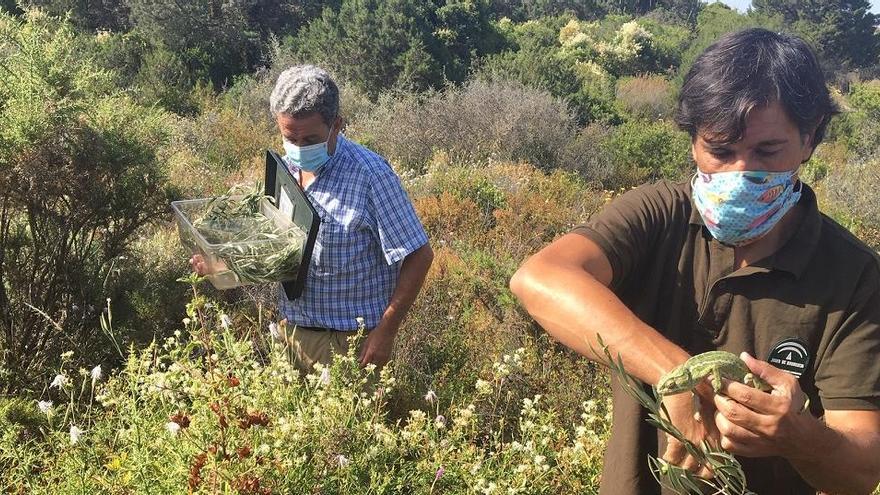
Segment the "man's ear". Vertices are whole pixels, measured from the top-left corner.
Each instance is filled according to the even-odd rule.
[[[802,164],[809,161],[815,149],[812,143],[814,139],[815,133],[815,127],[811,132],[802,135],[801,138],[802,145],[801,154],[802,159],[801,162]]]

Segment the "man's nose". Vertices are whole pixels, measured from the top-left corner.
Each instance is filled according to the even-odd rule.
[[[734,157],[732,162],[729,164],[728,171],[743,171],[752,170],[751,166],[753,161],[751,158],[746,155],[739,154]]]

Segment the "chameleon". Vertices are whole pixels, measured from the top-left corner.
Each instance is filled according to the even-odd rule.
[[[733,380],[764,391],[772,390],[769,384],[751,372],[744,362],[734,354],[724,351],[710,351],[693,356],[684,363],[663,375],[658,382],[656,389],[660,395],[672,395],[693,390],[700,381],[708,377],[715,392],[719,393],[722,385],[722,378]]]

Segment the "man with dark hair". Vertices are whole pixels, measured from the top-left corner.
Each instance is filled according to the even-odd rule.
[[[877,254],[819,211],[812,189],[798,180],[798,168],[811,156],[835,110],[815,56],[802,40],[758,28],[723,36],[698,58],[684,80],[676,115],[680,127],[690,133],[697,170],[691,182],[676,184],[663,181],[624,193],[584,225],[557,240],[527,260],[510,281],[512,290],[532,316],[555,338],[585,356],[602,361],[592,353],[600,333],[613,356],[620,355],[628,371],[649,385],[696,353],[722,349],[741,356],[749,368],[773,387],[769,393],[731,381],[717,395],[706,382],[695,389],[701,407],[695,415],[690,394],[669,395],[663,400],[675,425],[693,442],[707,441],[737,455],[744,468],[750,489],[758,494],[870,493],[880,480],[880,265]],[[653,454],[706,477],[712,476],[675,441],[645,423],[646,412],[613,381],[614,421],[602,479],[601,494],[641,494],[662,493],[649,470],[646,457]]]

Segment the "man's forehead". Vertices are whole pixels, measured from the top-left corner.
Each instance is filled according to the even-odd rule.
[[[793,132],[797,133],[797,127],[788,116],[781,104],[777,101],[773,101],[768,104],[751,108],[747,113],[740,126],[730,126],[722,131],[713,130],[711,125],[707,128],[702,129],[697,132],[697,138],[711,146],[728,146],[744,142],[754,145],[767,145],[780,144],[788,141]]]
[[[294,116],[286,115],[278,119],[279,126],[283,134],[287,136],[304,137],[326,133],[328,127],[324,122],[320,115],[315,113],[299,116]]]

